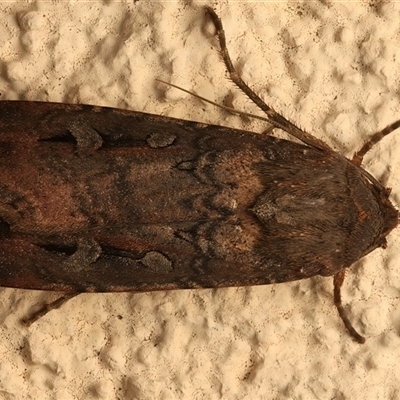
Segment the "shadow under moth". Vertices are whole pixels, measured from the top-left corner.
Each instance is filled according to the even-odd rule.
[[[222,56],[232,81],[265,112],[272,127],[283,130],[303,143],[279,139],[272,136],[125,110],[84,105],[15,101],[0,101],[0,285],[6,287],[59,291],[67,294],[50,308],[81,292],[116,292],[259,285],[299,280],[317,275],[334,276],[334,299],[340,315],[353,338],[361,343],[365,340],[352,326],[341,303],[340,290],[346,268],[378,247],[385,247],[387,234],[398,225],[399,216],[389,199],[390,192],[360,166],[363,157],[372,146],[400,125],[398,121],[373,135],[351,160],[336,152],[325,143],[297,127],[264,103],[241,79],[230,59],[221,22],[213,10],[207,7],[206,11],[215,26]]]

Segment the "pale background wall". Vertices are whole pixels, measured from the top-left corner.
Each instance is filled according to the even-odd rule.
[[[333,306],[331,278],[317,278],[297,283],[251,288],[165,292],[146,294],[121,294],[83,295],[73,300],[60,310],[52,312],[27,330],[17,322],[38,303],[56,298],[54,294],[8,289],[0,289],[0,399],[353,399],[395,399],[400,397],[399,367],[400,363],[400,268],[399,231],[390,234],[388,249],[376,251],[353,267],[348,274],[343,293],[354,325],[369,338],[365,345],[355,344],[344,329]],[[196,91],[209,98],[221,102],[227,97],[237,109],[256,110],[250,103],[227,79],[202,9],[202,1],[63,2],[0,2],[0,99],[21,99],[106,105],[261,131],[264,127],[227,114],[175,90],[168,90],[153,81],[159,77]],[[229,48],[246,81],[273,106],[295,122],[350,157],[365,137],[400,117],[399,3],[372,6],[367,2],[271,2],[219,1],[215,6],[225,25]],[[365,161],[368,170],[393,189],[392,200],[399,205],[400,187],[400,132],[386,139]]]

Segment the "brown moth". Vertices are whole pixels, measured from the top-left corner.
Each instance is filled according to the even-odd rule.
[[[120,292],[258,285],[292,281],[319,275],[334,276],[334,298],[341,317],[352,336],[359,342],[365,341],[352,327],[341,304],[340,291],[346,268],[378,247],[385,247],[387,234],[398,225],[399,216],[389,199],[390,192],[360,166],[363,156],[375,143],[400,126],[400,120],[376,133],[350,161],[313,136],[298,128],[263,102],[241,79],[230,60],[220,19],[210,7],[206,10],[215,26],[223,59],[233,82],[264,111],[273,127],[281,129],[303,142],[299,143],[250,132],[130,111],[95,106],[13,101],[0,101],[0,286],[59,291],[67,295],[49,307],[57,307],[66,299],[82,292]],[[33,317],[42,315],[48,308]]]

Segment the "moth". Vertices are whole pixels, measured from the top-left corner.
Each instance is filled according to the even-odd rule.
[[[131,111],[96,106],[2,100],[0,107],[0,286],[65,292],[65,296],[50,308],[81,292],[121,292],[259,285],[293,281],[320,275],[334,277],[334,299],[340,315],[353,338],[361,343],[365,340],[352,326],[341,303],[340,290],[346,268],[377,248],[386,246],[386,236],[398,225],[399,215],[389,199],[390,191],[360,166],[364,155],[382,138],[400,126],[400,120],[373,135],[350,160],[336,152],[325,143],[297,127],[263,102],[241,79],[230,58],[221,21],[212,8],[205,8],[214,25],[224,61],[231,79],[266,115],[273,127],[287,132],[301,143],[234,129]]]

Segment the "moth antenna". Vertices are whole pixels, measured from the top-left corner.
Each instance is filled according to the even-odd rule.
[[[191,95],[201,100],[218,107],[227,111],[233,113],[240,115],[245,116],[256,119],[261,120],[270,124],[271,124],[270,120],[266,117],[264,117],[238,110],[219,104],[201,96],[195,93],[178,86],[160,79],[156,78],[155,80],[162,83],[175,88]]]
[[[334,275],[334,303],[344,324],[352,337],[359,343],[361,344],[365,343],[365,338],[358,333],[352,325],[350,321],[342,304],[341,297],[341,286],[343,285],[345,274],[345,269],[343,269]]]
[[[380,141],[386,136],[395,130],[400,127],[400,119],[398,120],[372,135],[368,140],[360,149],[360,150],[355,153],[352,160],[353,163],[359,166],[361,165],[363,158],[368,151],[372,149],[372,147]]]
[[[220,18],[211,7],[206,6],[205,9],[207,14],[210,16],[216,30],[216,35],[219,41],[221,54],[230,78],[234,84],[268,116],[268,121],[277,128],[282,129],[290,135],[298,139],[308,145],[319,149],[332,150],[326,143],[321,140],[316,138],[307,132],[302,130],[284,117],[276,112],[273,108],[267,105],[242,79],[234,67],[227,48],[225,34]]]

